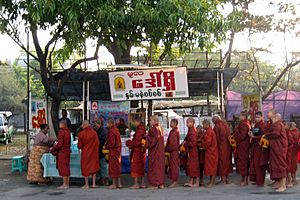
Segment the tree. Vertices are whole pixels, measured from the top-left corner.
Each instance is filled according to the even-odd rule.
[[[21,85],[17,78],[17,76],[12,66],[11,66],[7,63],[1,63],[0,61],[0,78],[1,82],[0,87],[0,110],[4,111],[21,112],[25,110],[24,108],[25,106],[24,101],[26,97],[26,91],[23,86],[24,85]]]
[[[177,45],[181,52],[189,50],[195,46],[199,46],[203,49],[209,49],[224,38],[224,24],[223,17],[218,9],[219,1],[209,0],[205,1],[199,0],[180,1],[176,0],[131,0],[127,1],[115,0],[108,1],[100,0],[82,0],[78,1],[70,0],[22,0],[18,1],[0,0],[1,7],[0,16],[0,31],[7,34],[27,53],[39,63],[39,68],[32,68],[41,75],[41,80],[46,92],[52,99],[51,116],[55,129],[58,130],[58,112],[61,99],[61,94],[63,86],[68,77],[69,72],[75,69],[81,63],[97,59],[99,46],[104,44],[114,56],[117,64],[131,63],[130,54],[131,46],[139,46],[145,42],[151,45],[163,44],[164,49],[162,57],[170,53],[173,45]],[[63,74],[58,80],[55,79],[52,72],[54,56],[61,59],[67,59],[75,52],[83,55],[86,39],[92,39],[96,41],[94,56],[77,60],[68,69],[64,69]],[[20,27],[30,30],[36,54],[28,51],[22,39],[23,34]],[[41,30],[50,32],[51,38],[42,48],[38,34]],[[63,44],[61,48],[57,49],[57,43]]]

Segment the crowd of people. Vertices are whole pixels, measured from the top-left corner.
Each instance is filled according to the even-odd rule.
[[[212,120],[206,119],[196,128],[195,118],[188,118],[186,124],[188,128],[188,132],[183,142],[180,142],[180,133],[177,120],[173,118],[170,122],[171,130],[165,143],[164,135],[157,116],[151,116],[150,125],[148,132],[140,117],[134,118],[135,132],[131,139],[125,142],[130,151],[131,176],[135,183],[129,188],[134,189],[147,187],[161,189],[165,187],[165,173],[173,183],[167,187],[177,187],[181,166],[185,169],[189,181],[183,185],[189,187],[197,187],[201,186],[212,187],[216,184],[229,184],[229,176],[233,171],[232,155],[234,158],[236,171],[241,177],[240,186],[247,186],[249,180],[261,188],[264,184],[267,171],[273,181],[272,186],[277,192],[282,192],[296,184],[296,176],[300,135],[294,122],[283,123],[281,115],[274,110],[269,110],[267,117],[268,121],[264,122],[263,112],[256,112],[255,117],[255,123],[251,124],[245,111],[240,113],[238,126],[231,131],[227,123],[218,116],[213,116]],[[88,121],[83,121],[81,126],[82,130],[78,136],[78,147],[81,151],[81,170],[85,180],[84,189],[97,187],[96,180],[100,176],[100,185],[108,185],[108,179],[112,178],[112,183],[107,187],[111,189],[122,188],[121,177],[121,142],[120,133],[113,118],[108,118],[105,128],[102,121],[95,121],[92,127]],[[57,157],[57,167],[60,175],[63,179],[63,183],[58,189],[65,189],[69,188],[70,166],[70,133],[67,119],[62,119],[59,126],[58,141],[51,147],[55,141],[47,136],[48,125],[41,125],[41,131],[37,136],[30,157],[28,176],[29,182],[48,183],[48,179],[42,177],[42,167],[36,163],[36,158],[49,151]],[[211,177],[208,183],[204,184],[204,176]],[[147,171],[148,186],[146,186],[145,179],[146,167]],[[90,175],[92,179],[92,186],[88,185]],[[145,166],[148,154],[148,167]],[[215,180],[219,175],[220,181]],[[38,167],[38,170],[31,170]]]

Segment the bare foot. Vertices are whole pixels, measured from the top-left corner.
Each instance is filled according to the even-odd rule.
[[[274,183],[272,188],[274,189],[278,189],[280,186],[279,182],[276,182]]]
[[[117,188],[122,189],[123,187],[123,185],[118,185]]]
[[[226,184],[230,184],[232,183],[228,180],[226,180]]]
[[[139,189],[140,187],[140,186],[136,184],[134,186],[133,184],[130,188],[129,186],[129,189]]]
[[[190,183],[186,183],[185,182],[184,187],[192,187],[192,184]]]
[[[195,188],[199,187],[199,184],[195,183],[197,184],[194,184],[190,187]]]
[[[160,189],[164,189],[164,185],[159,185],[158,189],[159,188]]]
[[[293,181],[292,183],[293,185],[297,185],[299,183],[297,181]]]
[[[69,188],[68,186],[63,185],[56,188],[60,190],[65,190]]]
[[[288,183],[286,187],[288,188],[292,188],[293,186],[292,182],[291,184],[290,182],[289,185]]]
[[[146,188],[146,184],[145,186],[144,184],[140,186],[141,189],[145,189]]]
[[[245,181],[242,181],[240,184],[241,187],[247,186],[249,184]]]
[[[174,188],[178,186],[178,183],[173,183],[168,187],[170,188]]]
[[[282,186],[280,187],[274,191],[278,192],[283,192],[287,189],[286,188],[285,186]]]
[[[115,185],[112,185],[108,186],[108,189],[117,189],[117,186]]]
[[[151,185],[149,188],[150,189],[158,189],[158,186]]]
[[[90,188],[95,189],[97,188],[97,185],[91,185],[93,186]]]
[[[226,181],[222,180],[217,183],[219,185],[223,185],[227,184]]]
[[[206,188],[210,188],[215,184],[212,183],[210,183],[205,186]]]
[[[199,186],[205,186],[205,184],[202,180],[200,183],[199,181]]]
[[[82,186],[84,187],[80,187],[83,189],[89,189],[89,186],[87,185]]]

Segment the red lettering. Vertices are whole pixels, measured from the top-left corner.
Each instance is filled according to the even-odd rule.
[[[146,79],[145,82],[147,84],[149,84],[145,87],[148,88],[157,87],[161,87],[162,85],[161,75],[163,71],[162,70],[158,72],[154,72],[150,73],[150,79]]]
[[[143,88],[143,86],[142,79],[137,79],[139,80],[132,80],[132,87],[135,88]]]
[[[174,75],[174,71],[170,72],[165,72],[163,73],[164,83],[165,89],[162,89],[165,91],[176,90],[175,79]]]

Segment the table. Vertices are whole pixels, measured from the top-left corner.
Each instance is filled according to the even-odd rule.
[[[46,153],[42,155],[41,162],[44,168],[44,172],[43,176],[46,177],[60,177],[56,168],[56,157],[54,156],[50,153]],[[84,177],[81,174],[81,169],[80,160],[81,158],[80,153],[71,153],[70,160],[70,170],[71,174],[70,177],[80,178]],[[122,169],[122,173],[130,173],[130,165],[129,156],[125,155],[123,156],[122,157],[122,163],[121,161]]]

